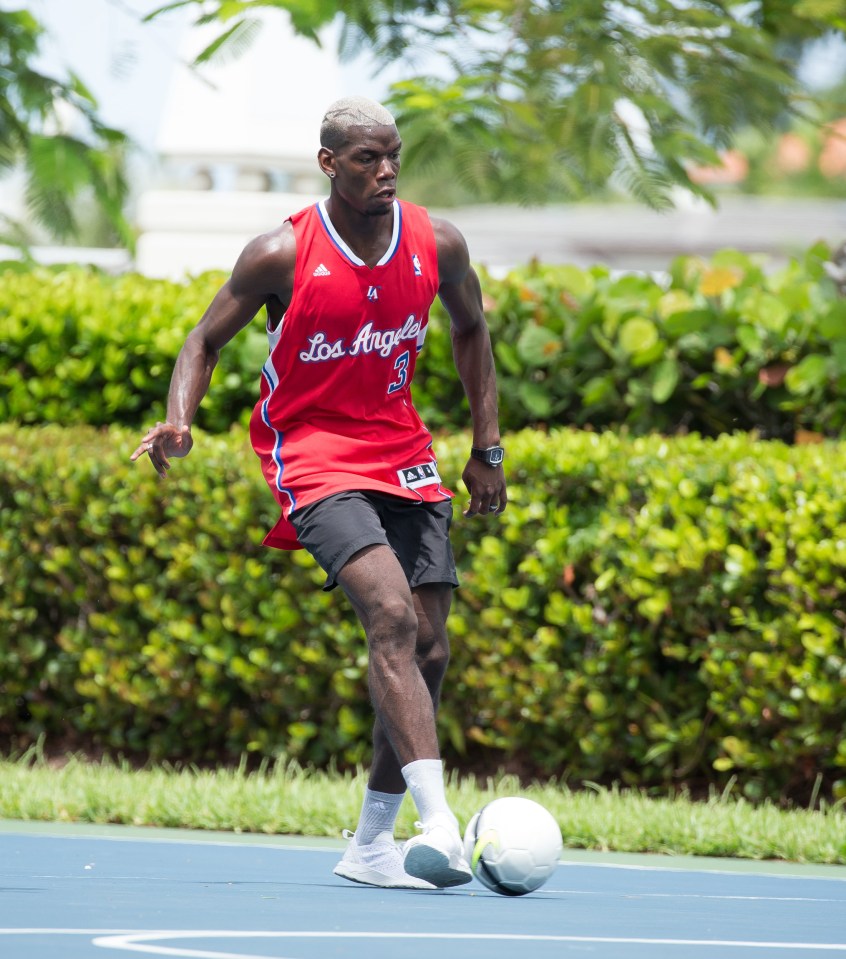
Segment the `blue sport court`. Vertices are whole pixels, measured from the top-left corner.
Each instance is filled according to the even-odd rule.
[[[177,831],[104,825],[57,824],[0,821],[0,959],[125,959],[128,955],[204,959],[528,959],[583,957],[631,959],[809,959],[829,954],[846,956],[846,868],[637,855],[617,855],[566,850],[556,873],[541,890],[522,898],[501,898],[477,883],[442,891],[382,890],[350,883],[331,874],[344,841]]]

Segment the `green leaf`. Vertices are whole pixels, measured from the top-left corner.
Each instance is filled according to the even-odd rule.
[[[700,310],[690,310],[672,314],[664,321],[663,328],[667,335],[677,338],[688,334],[707,330],[714,323],[715,315],[711,310],[698,309]]]
[[[673,394],[680,379],[680,368],[677,360],[671,357],[667,357],[655,367],[652,380],[652,400],[658,404],[664,404]]]
[[[622,326],[619,332],[618,341],[623,350],[630,355],[646,351],[652,349],[658,341],[659,335],[657,327],[651,320],[643,317],[635,317],[626,321]]]
[[[846,341],[837,341],[832,344],[832,359],[836,376],[846,374]]]
[[[649,347],[632,355],[631,361],[632,365],[635,369],[651,366],[663,357],[667,348],[666,344],[663,340],[658,339]]]
[[[789,310],[780,299],[773,295],[758,289],[752,289],[744,296],[740,305],[741,316],[745,322],[778,333],[783,330],[790,316]]]
[[[562,343],[560,338],[545,328],[536,324],[530,324],[522,332],[517,342],[517,351],[521,359],[531,366],[541,367],[549,364],[559,355],[562,349]]]
[[[797,0],[792,12],[797,17],[813,20],[825,21],[835,17],[846,17],[846,3],[842,0]]]
[[[694,300],[687,291],[678,289],[671,289],[660,298],[657,309],[658,315],[665,320],[680,313],[685,314],[692,310],[694,306]]]
[[[819,320],[818,329],[821,336],[834,340],[846,340],[846,301],[842,300],[838,300],[832,304]]]
[[[206,63],[224,64],[240,57],[247,52],[261,31],[263,25],[261,20],[245,18],[238,21],[207,45],[196,57],[194,62],[198,65]]]
[[[558,269],[557,273],[562,289],[579,299],[589,296],[595,290],[595,281],[590,272],[571,265],[564,265]]]
[[[523,366],[521,359],[515,346],[499,339],[494,346],[494,351],[499,365],[511,375],[518,375],[522,372]]]
[[[525,381],[518,385],[517,393],[522,403],[533,417],[543,419],[550,415],[552,408],[551,401],[548,390],[539,384]]]
[[[615,381],[612,374],[603,375],[591,378],[585,385],[582,391],[582,402],[587,406],[595,405],[601,402],[607,397],[613,394],[615,387]]]
[[[196,0],[173,0],[175,1],[159,7],[142,17],[142,22],[148,22],[165,13],[196,4]]]
[[[789,390],[795,394],[804,395],[822,387],[826,384],[828,377],[828,362],[826,357],[819,354],[811,354],[806,356],[795,366],[788,371],[785,377],[785,382]]]
[[[763,349],[763,340],[761,335],[755,327],[747,324],[740,324],[736,329],[736,336],[738,341],[743,348],[750,356],[755,357],[759,356]]]

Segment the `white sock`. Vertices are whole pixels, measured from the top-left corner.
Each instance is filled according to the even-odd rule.
[[[356,842],[361,845],[370,844],[380,833],[387,832],[393,835],[395,822],[405,794],[384,793],[365,788],[364,796],[358,825],[355,832]]]
[[[441,760],[425,759],[412,762],[403,767],[401,771],[405,779],[424,826],[440,821],[458,828],[458,821],[448,806],[445,794],[443,764]]]

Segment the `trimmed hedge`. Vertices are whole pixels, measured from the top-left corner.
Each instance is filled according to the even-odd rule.
[[[503,429],[514,431],[541,423],[627,429],[636,434],[695,431],[704,435],[755,430],[762,436],[792,440],[799,429],[839,437],[846,426],[846,305],[823,267],[831,252],[821,243],[778,270],[769,270],[765,259],[725,250],[708,261],[688,256],[674,261],[666,278],[611,275],[606,268],[547,267],[534,264],[499,279],[484,276],[486,307],[498,361]],[[8,270],[0,275],[0,420],[29,424],[41,423],[139,426],[163,417],[170,374],[177,351],[225,276],[208,273],[184,285],[127,274],[116,278],[76,268]],[[257,396],[259,372],[268,348],[260,319],[224,349],[210,394],[199,411],[199,427],[224,433],[235,420],[245,424]],[[415,402],[431,428],[464,429],[469,421],[465,401],[452,362],[447,320],[438,301],[415,382]]]
[[[679,783],[724,785],[734,775],[749,798],[797,795],[814,788],[846,796],[846,617],[846,508],[842,493],[846,445],[787,446],[743,436],[640,438],[560,430],[507,436],[511,502],[503,517],[455,522],[454,542],[462,578],[451,616],[453,655],[440,720],[448,761],[488,774],[504,766],[535,776],[661,787]],[[203,762],[235,758],[244,752],[341,766],[366,761],[372,716],[367,700],[366,651],[359,627],[340,595],[322,593],[323,575],[305,553],[283,554],[259,546],[277,512],[240,427],[227,436],[198,435],[195,449],[162,483],[147,465],[127,462],[137,436],[121,429],[0,428],[0,736],[17,749],[45,734],[50,742],[85,742],[105,749]],[[469,438],[462,434],[438,439],[442,475],[458,480]]]

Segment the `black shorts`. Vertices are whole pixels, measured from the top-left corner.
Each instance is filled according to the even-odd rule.
[[[413,501],[370,491],[347,491],[332,495],[294,511],[289,518],[303,547],[307,549],[328,575],[324,590],[332,590],[337,584],[336,577],[343,566],[355,553],[367,546],[381,544],[390,546],[400,562],[410,587],[434,583],[458,584],[454,559],[449,534],[452,518],[452,501],[433,503]]]

